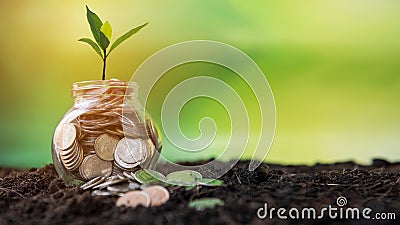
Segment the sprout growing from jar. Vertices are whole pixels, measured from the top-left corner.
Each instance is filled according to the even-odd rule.
[[[90,45],[102,59],[103,63],[102,76],[102,80],[105,80],[106,76],[106,64],[107,58],[112,51],[123,42],[139,31],[148,24],[148,22],[142,25],[136,27],[130,30],[123,35],[118,38],[112,43],[110,48],[108,49],[111,41],[112,33],[112,28],[109,22],[107,20],[104,24],[99,17],[86,6],[87,14],[87,19],[90,26],[91,31],[95,40],[95,41],[89,38],[82,38],[77,41],[85,42]]]

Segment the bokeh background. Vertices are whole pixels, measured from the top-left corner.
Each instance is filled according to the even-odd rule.
[[[148,21],[150,25],[116,49],[110,57],[108,63],[108,76],[128,80],[141,62],[158,50],[175,43],[196,39],[207,39],[228,43],[247,53],[260,67],[266,75],[275,96],[277,112],[277,126],[275,139],[266,161],[288,164],[307,164],[353,160],[362,163],[369,163],[372,158],[380,157],[394,162],[400,159],[400,2],[387,0],[375,1],[371,0],[285,1],[186,1],[182,0],[160,1],[75,1],[25,0],[21,1],[0,1],[0,75],[1,79],[0,98],[0,166],[26,167],[41,166],[51,162],[51,139],[55,126],[72,104],[70,89],[73,82],[84,80],[99,79],[101,75],[101,60],[91,48],[77,41],[81,37],[91,37],[85,14],[85,4],[113,26],[115,37],[122,34],[132,27]],[[211,112],[217,118],[227,116],[215,102],[198,99],[182,110],[183,131],[194,136],[198,130],[196,119],[204,111]],[[184,160],[166,145],[164,149],[171,160]],[[208,158],[211,154],[204,154],[199,158]],[[245,154],[244,159],[251,153],[251,149]],[[224,73],[215,68],[216,74]]]

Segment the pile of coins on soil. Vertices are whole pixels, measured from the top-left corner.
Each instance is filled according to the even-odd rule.
[[[155,151],[160,151],[161,147],[161,142],[156,128],[150,119],[146,119],[144,123],[139,117],[134,109],[124,103],[124,99],[127,88],[127,83],[119,80],[110,80],[107,85],[101,84],[96,85],[94,84],[76,88],[72,90],[75,100],[75,104],[73,110],[67,113],[56,129],[53,139],[53,149],[58,155],[58,159],[66,170],[75,177],[80,180],[86,181],[98,177],[107,177],[112,175],[121,174],[125,171],[133,171],[138,170],[139,166],[148,165],[152,159]]]
[[[115,206],[125,206],[134,208],[139,205],[146,207],[152,206],[159,206],[163,204],[169,200],[169,191],[165,187],[158,185],[153,185],[145,183],[145,181],[139,178],[136,178],[135,174],[126,172],[116,175],[108,177],[98,177],[94,178],[81,186],[81,190],[92,190],[92,196],[119,196]],[[154,171],[153,174],[158,172]],[[159,175],[163,176],[162,174]]]
[[[108,177],[97,177],[80,186],[82,190],[91,190],[93,196],[119,196],[115,206],[125,206],[134,208],[139,205],[146,207],[153,206],[158,206],[168,201],[169,197],[169,192],[164,186],[185,186],[187,191],[199,185],[206,186],[222,186],[222,180],[204,178],[199,172],[191,170],[174,171],[165,176],[161,173],[150,169],[146,169],[133,172],[129,172],[125,171],[121,174]]]

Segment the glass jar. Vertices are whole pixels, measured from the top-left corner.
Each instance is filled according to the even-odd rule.
[[[75,184],[90,180],[99,176],[108,176],[120,174],[126,171],[133,171],[143,168],[151,168],[155,166],[161,147],[161,139],[157,127],[147,113],[140,114],[141,106],[127,103],[135,98],[136,93],[130,89],[134,86],[129,86],[127,82],[112,79],[110,80],[100,80],[86,81],[74,83],[71,91],[74,102],[73,106],[64,116],[56,127],[52,142],[52,152],[53,162],[58,173],[68,184]]]

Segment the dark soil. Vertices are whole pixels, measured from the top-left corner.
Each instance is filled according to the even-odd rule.
[[[351,162],[328,165],[302,166],[261,165],[256,171],[252,172],[247,171],[248,162],[239,162],[234,168],[221,178],[226,184],[221,187],[203,187],[187,191],[183,188],[170,188],[171,198],[166,204],[159,207],[145,208],[140,206],[135,209],[122,207],[118,208],[114,206],[116,197],[92,197],[89,191],[81,192],[77,186],[67,186],[58,177],[53,166],[49,165],[43,168],[18,171],[7,169],[0,169],[0,225],[13,224],[165,224],[326,224],[400,224],[400,163],[389,163],[383,160],[374,160],[371,166],[359,166]],[[301,212],[301,208],[312,207],[319,209],[330,206],[339,208],[335,200],[340,196],[347,197],[348,204],[342,208],[355,207],[362,209],[368,207],[373,211],[369,214],[372,218],[376,212],[394,212],[397,219],[387,220],[330,219],[326,212],[323,219],[308,220],[292,219],[280,220],[274,212],[273,219],[259,219],[256,214],[258,209],[268,202],[268,208],[286,208],[295,207]],[[188,207],[188,201],[202,197],[218,197],[224,201],[225,205],[203,211],[197,211]]]

